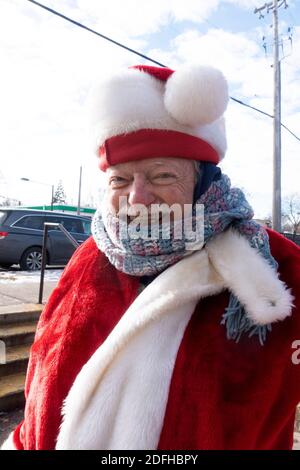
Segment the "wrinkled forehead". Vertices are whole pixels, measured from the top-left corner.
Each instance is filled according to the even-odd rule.
[[[115,165],[111,166],[107,169],[107,173],[110,174],[118,172],[134,173],[139,172],[146,172],[157,169],[173,170],[180,173],[185,172],[192,168],[196,169],[196,166],[198,166],[198,162],[181,158],[172,158],[156,157],[158,158],[147,159],[131,162],[122,163]]]

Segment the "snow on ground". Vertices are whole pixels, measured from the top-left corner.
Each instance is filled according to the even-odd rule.
[[[40,271],[37,271],[5,270],[0,272],[0,284],[15,283],[22,283],[26,282],[31,283],[40,283]],[[44,276],[45,281],[58,281],[64,268],[60,268],[58,269],[46,269],[45,272],[45,278]]]

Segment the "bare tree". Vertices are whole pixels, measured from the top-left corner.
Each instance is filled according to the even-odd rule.
[[[284,198],[283,205],[283,213],[282,211],[283,219],[283,226],[285,230],[291,232],[293,235],[293,241],[296,237],[296,234],[300,233],[300,193],[292,193]]]
[[[4,196],[0,196],[0,206],[3,207],[11,207],[21,205],[21,201]]]

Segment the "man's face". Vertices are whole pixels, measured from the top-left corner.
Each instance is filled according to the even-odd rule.
[[[113,213],[119,213],[119,199],[121,196],[126,197],[129,208],[137,204],[142,204],[150,209],[151,204],[167,204],[169,207],[176,203],[183,209],[184,204],[192,204],[194,188],[196,181],[196,173],[195,166],[193,161],[179,158],[154,158],[120,164],[110,167],[107,171],[108,185],[107,196],[107,200],[109,211]]]

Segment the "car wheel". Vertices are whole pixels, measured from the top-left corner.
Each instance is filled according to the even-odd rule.
[[[28,249],[23,253],[23,254],[21,258],[20,263],[21,270],[32,271],[40,270],[42,265],[42,249],[38,247],[33,247]]]

